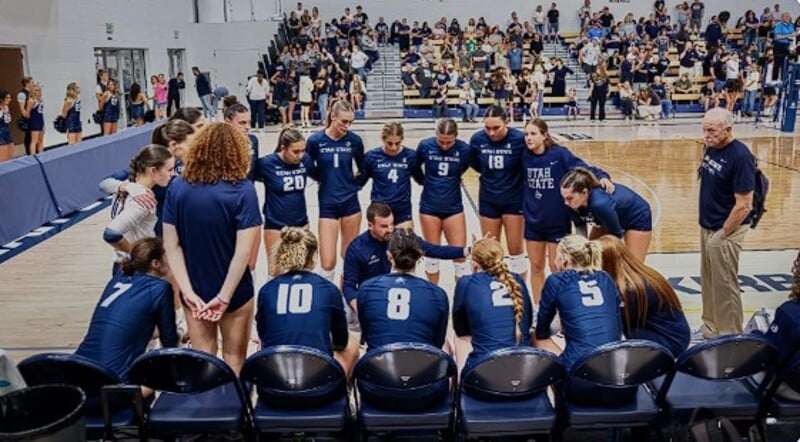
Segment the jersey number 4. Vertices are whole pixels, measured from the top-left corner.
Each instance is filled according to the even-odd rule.
[[[281,284],[279,285],[276,309],[276,314],[283,315],[288,313],[295,314],[305,314],[311,311],[313,291],[313,285],[306,283],[300,284]]]
[[[392,168],[388,171],[387,178],[388,179],[393,183],[397,183],[399,177],[398,174],[397,169]]]
[[[604,300],[602,292],[598,286],[596,280],[587,281],[579,280],[579,290],[582,296],[582,304],[588,307],[603,305]]]

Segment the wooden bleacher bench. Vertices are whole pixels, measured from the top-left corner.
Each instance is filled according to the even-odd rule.
[[[432,106],[434,102],[434,98],[404,97],[404,106]],[[561,97],[550,97],[546,96],[542,99],[544,104],[566,104],[570,101],[568,96]],[[482,106],[486,106],[494,104],[495,100],[493,97],[481,97],[477,99],[477,103]],[[461,100],[452,100],[448,100],[448,106],[462,104]],[[521,101],[518,96],[514,98],[514,104],[520,104]]]
[[[678,93],[673,93],[671,98],[673,102],[698,102],[701,97],[701,93],[688,93],[684,94]]]

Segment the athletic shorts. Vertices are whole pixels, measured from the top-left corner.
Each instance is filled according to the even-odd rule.
[[[299,227],[301,228],[309,225],[307,217],[304,221],[296,223],[277,223],[272,221],[265,217],[263,227],[264,230],[276,230],[280,231],[282,228],[287,226],[292,227]]]
[[[529,223],[525,223],[524,238],[527,241],[557,243],[564,237],[570,234],[570,229],[560,230],[554,230],[550,231],[546,230],[541,230],[534,225]]]
[[[522,215],[522,202],[520,201],[509,203],[499,203],[488,201],[485,199],[479,199],[479,215],[483,217],[493,218],[497,219],[502,217],[502,215]]]
[[[640,210],[633,216],[631,218],[628,224],[624,228],[624,230],[646,231],[647,232],[652,231],[652,218],[650,210]]]
[[[412,220],[412,207],[410,203],[395,203],[387,204],[391,208],[394,219],[394,223],[397,225]]]
[[[4,145],[13,144],[13,141],[11,136],[10,131],[7,127],[2,127],[4,128],[0,128],[0,145]]]
[[[456,212],[442,212],[430,211],[420,208],[420,215],[426,215],[436,217],[443,221],[452,216],[457,215],[463,213],[463,209]]]
[[[340,219],[361,212],[360,204],[357,195],[353,195],[350,199],[342,203],[324,204],[320,201],[319,214],[319,218]]]

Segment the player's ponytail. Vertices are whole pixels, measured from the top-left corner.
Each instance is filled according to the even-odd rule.
[[[311,270],[314,266],[314,257],[318,248],[318,243],[317,239],[311,231],[306,228],[292,227],[284,227],[280,233],[280,241],[275,247],[274,253],[272,254],[275,258],[276,273],[305,270]]]
[[[423,256],[423,251],[421,246],[419,240],[413,230],[405,228],[395,229],[391,236],[388,246],[388,250],[393,260],[394,267],[401,272],[413,272],[419,259]]]
[[[161,168],[165,164],[167,160],[173,157],[172,153],[165,146],[154,144],[150,144],[143,147],[136,156],[131,159],[130,164],[130,180],[135,181],[138,175],[145,173],[150,167]]]
[[[591,241],[580,235],[568,235],[561,240],[558,246],[562,252],[568,257],[572,266],[578,270],[589,271],[597,271],[602,270],[602,246],[596,241]]]
[[[569,172],[561,179],[561,188],[570,190],[574,192],[580,193],[584,191],[591,192],[592,189],[602,187],[596,175],[586,168],[581,167],[577,167]]]
[[[170,147],[170,142],[181,143],[186,141],[190,134],[194,134],[195,129],[189,122],[179,119],[175,119],[159,125],[154,129],[151,138],[151,143],[160,145],[166,147]]]
[[[152,271],[153,261],[163,261],[165,255],[165,251],[162,241],[158,238],[151,237],[138,240],[132,246],[130,256],[120,263],[122,274],[129,276],[138,273],[148,273]]]
[[[451,118],[443,118],[445,119],[440,119],[438,123],[437,122],[436,133],[439,135],[454,136],[458,136],[458,128],[457,124],[455,120]]]
[[[275,152],[276,154],[287,148],[292,144],[297,142],[304,141],[304,137],[297,129],[290,127],[286,127],[279,133],[277,145]]]
[[[516,280],[504,260],[504,253],[501,244],[493,239],[483,239],[478,241],[473,245],[472,252],[472,259],[485,271],[496,278],[508,290],[509,296],[512,302],[512,308],[514,313],[515,331],[515,340],[518,345],[522,341],[522,332],[520,326],[522,320],[524,309],[524,303],[521,286]]]
[[[800,251],[794,262],[792,270],[792,283],[789,298],[796,301],[800,301]]]

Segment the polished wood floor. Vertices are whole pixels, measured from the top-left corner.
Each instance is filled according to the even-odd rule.
[[[51,349],[67,352],[81,341],[97,299],[109,278],[112,259],[112,252],[100,237],[110,214],[105,210],[0,265],[0,348],[10,348],[15,359]],[[607,170],[615,181],[628,185],[649,201],[654,211],[655,227],[651,253],[697,252],[699,245],[697,214],[698,182],[695,175],[703,149],[698,143],[699,125],[695,124],[633,129],[629,127],[561,127],[552,129],[553,133],[574,132],[590,134],[594,140],[562,142],[581,157]],[[775,131],[746,131],[742,138],[762,161],[761,166],[771,180],[767,214],[759,227],[748,234],[744,248],[752,250],[797,249],[800,243],[796,222],[800,217],[800,179],[799,136],[786,137]],[[433,123],[408,123],[405,144],[415,147],[419,139],[433,135]],[[380,144],[380,124],[372,123],[354,128],[364,137],[368,149]],[[263,155],[273,150],[277,133],[260,134]],[[477,198],[477,175],[471,172],[465,178],[465,187],[473,198]],[[312,228],[316,219],[316,187],[310,187],[308,200]],[[449,266],[443,266],[442,285],[449,292],[453,287]],[[265,282],[264,248],[256,276],[258,286]],[[473,212],[467,214],[469,233],[478,233],[477,215]],[[775,306],[781,299],[750,298],[751,304]],[[787,263],[775,263],[775,273],[788,273]],[[462,129],[462,138],[467,140],[476,126]],[[362,202],[368,202],[369,192],[365,189],[361,194]],[[421,191],[416,185],[413,191],[415,200]]]

